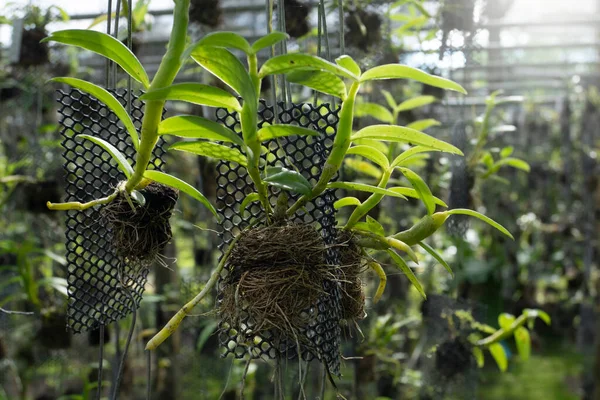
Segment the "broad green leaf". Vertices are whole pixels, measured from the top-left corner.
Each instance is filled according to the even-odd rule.
[[[90,141],[102,147],[106,151],[107,151],[117,164],[120,170],[125,174],[127,178],[130,178],[133,173],[133,168],[129,163],[124,155],[116,148],[110,143],[100,138],[84,134],[77,135],[77,136]]]
[[[394,168],[402,165],[403,162],[416,154],[422,153],[426,152],[439,151],[439,150],[424,146],[414,146],[397,156],[392,162],[391,167]]]
[[[265,182],[271,185],[279,188],[293,191],[302,194],[309,194],[311,191],[311,186],[307,179],[301,173],[282,167],[268,167],[266,171],[266,176],[264,179]]]
[[[344,158],[344,164],[348,167],[355,171],[371,176],[374,178],[378,179],[382,176],[382,171],[371,163],[355,158]]]
[[[339,200],[338,200],[334,203],[334,207],[336,210],[347,206],[360,206],[361,204],[360,200],[358,198],[354,197],[345,197]]]
[[[355,155],[359,155],[366,158],[371,161],[378,165],[385,170],[386,170],[390,167],[388,159],[384,154],[375,148],[369,146],[361,145],[351,147],[346,154]]]
[[[549,315],[545,312],[541,310],[537,309],[524,309],[522,314],[526,314],[529,318],[534,318],[538,317],[544,321],[547,325],[551,325],[551,319]]]
[[[246,212],[248,205],[253,202],[260,201],[260,197],[258,193],[254,192],[245,196],[240,206],[240,212],[243,217]]]
[[[150,100],[174,100],[185,101],[193,104],[204,105],[212,107],[221,107],[231,109],[239,112],[242,108],[239,102],[235,96],[221,89],[212,86],[196,83],[180,83],[159,89],[150,91],[142,95],[140,99],[145,101]]]
[[[113,95],[103,88],[99,86],[83,80],[75,78],[62,77],[60,78],[54,78],[50,81],[67,84],[83,91],[95,97],[102,102],[116,115],[126,128],[133,142],[135,149],[139,148],[139,137],[136,129],[129,115],[123,106]]]
[[[357,76],[361,76],[361,70],[359,66],[350,56],[346,55],[343,55],[339,57],[334,61],[341,67],[346,69],[352,73]]]
[[[467,209],[453,209],[445,212],[449,215],[467,215],[472,216],[481,220],[485,222],[498,230],[507,236],[514,240],[514,238],[510,232],[500,224],[488,217],[480,213],[473,210]]]
[[[180,137],[212,140],[235,143],[240,146],[244,147],[244,143],[241,137],[226,127],[216,122],[201,117],[185,115],[167,118],[160,123],[158,127],[158,135],[172,135]]]
[[[425,95],[421,96],[418,96],[407,100],[403,102],[397,106],[396,111],[401,112],[411,110],[428,105],[437,101],[437,100],[434,96]]]
[[[374,148],[378,150],[382,153],[387,155],[389,151],[389,147],[384,143],[380,141],[372,139],[357,139],[352,142],[356,145],[362,145]]]
[[[407,125],[407,127],[415,130],[422,131],[423,131],[433,126],[440,126],[441,124],[440,122],[434,119],[425,119],[421,120],[418,120]]]
[[[249,75],[245,68],[238,58],[226,49],[222,48],[199,46],[194,49],[191,53],[191,57],[200,65],[205,69],[217,77],[240,95],[245,101],[254,102],[257,97],[257,94]]]
[[[142,65],[135,55],[120,41],[109,35],[98,31],[77,29],[71,29],[53,32],[49,36],[42,40],[42,42],[53,41],[64,44],[80,47],[91,51],[101,55],[113,61],[117,64],[134,79],[141,83],[147,89],[150,85],[150,81]]]
[[[327,184],[327,188],[336,189],[355,190],[386,195],[394,197],[398,197],[406,199],[406,197],[401,194],[389,190],[366,184],[351,182],[331,182]]]
[[[344,100],[347,98],[346,87],[342,79],[330,72],[317,70],[294,70],[287,74],[286,78],[289,82],[299,84],[315,90],[319,92],[334,96]]]
[[[510,327],[515,320],[515,316],[508,313],[501,313],[498,317],[498,324],[502,330],[509,330]]]
[[[508,366],[507,357],[505,351],[503,347],[500,343],[494,343],[490,345],[489,344],[488,348],[490,352],[497,364],[499,368],[502,372],[506,372]]]
[[[476,360],[476,362],[479,368],[483,368],[485,360],[485,358],[482,350],[478,347],[473,347],[472,350],[472,352]]]
[[[520,358],[525,361],[529,359],[531,352],[531,340],[529,332],[526,328],[521,326],[515,330],[514,335],[516,345]]]
[[[253,43],[251,47],[252,53],[256,53],[265,48],[274,46],[277,43],[288,39],[290,36],[283,32],[274,31],[262,37]]]
[[[386,108],[376,103],[366,102],[356,104],[355,109],[355,117],[361,117],[370,116],[380,121],[390,124],[394,123],[394,118],[391,112]]]
[[[384,96],[387,102],[390,109],[395,109],[397,106],[397,104],[394,98],[390,92],[382,89],[381,92]]]
[[[385,236],[385,231],[382,225],[375,219],[370,216],[366,215],[366,222],[369,227],[369,230],[374,233],[380,236]]]
[[[400,64],[387,64],[385,65],[377,66],[363,73],[360,79],[362,83],[370,80],[391,79],[411,79],[432,86],[444,89],[456,91],[465,94],[467,94],[466,90],[459,84],[447,79],[431,75],[421,70]]]
[[[257,135],[258,138],[261,142],[280,137],[293,136],[293,135],[302,136],[319,136],[319,132],[311,129],[298,126],[281,124],[274,125],[270,125],[264,126],[258,130]]]
[[[426,295],[423,288],[421,284],[413,272],[406,263],[394,250],[388,249],[387,252],[390,256],[398,268],[402,271],[424,299],[426,299]]]
[[[514,149],[514,147],[512,146],[506,146],[508,147],[504,147],[500,152],[500,157],[503,158],[509,157],[513,153]]]
[[[437,251],[426,243],[424,242],[420,242],[417,244],[421,247],[428,253],[437,261],[450,273],[451,277],[454,277],[454,273],[449,265]]]
[[[351,137],[352,141],[363,138],[397,142],[407,142],[412,145],[419,145],[428,147],[442,151],[455,154],[463,155],[462,151],[452,145],[410,128],[392,125],[371,125],[359,131]]]
[[[198,201],[210,210],[213,215],[217,218],[219,218],[216,210],[206,197],[195,188],[187,183],[171,175],[159,171],[151,170],[144,171],[144,177],[151,180],[171,187],[179,190],[189,195]]]
[[[214,143],[203,141],[181,141],[173,144],[169,146],[169,150],[175,150],[187,152],[202,156],[209,157],[219,160],[224,160],[237,163],[243,166],[247,166],[247,158],[237,149]]]
[[[250,45],[247,40],[237,33],[231,32],[212,32],[207,34],[194,45],[196,49],[201,46],[229,48],[233,48],[241,51],[247,54],[251,54],[252,50]]]
[[[407,168],[400,167],[399,169],[402,173],[410,182],[413,187],[418,193],[420,198],[425,205],[429,216],[435,212],[435,202],[432,195],[431,191],[428,186],[419,175]]]
[[[339,76],[358,81],[359,77],[346,69],[323,59],[315,56],[304,54],[286,54],[271,58],[264,63],[259,72],[259,77],[262,78],[269,75],[286,73],[290,71],[298,69],[319,70],[327,71]]]
[[[387,189],[396,192],[405,196],[413,198],[420,199],[420,197],[418,193],[415,189],[406,187],[391,187]],[[443,207],[447,208],[448,206],[444,201],[434,196],[433,197],[435,204],[439,205]]]

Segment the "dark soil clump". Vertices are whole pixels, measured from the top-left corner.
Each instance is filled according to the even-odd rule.
[[[439,345],[435,353],[436,357],[435,362],[436,368],[439,374],[445,378],[450,379],[457,375],[466,373],[472,365],[472,358],[470,346],[462,340],[458,338],[445,342]]]
[[[264,227],[251,229],[243,233],[232,250],[227,263],[229,274],[222,284],[222,297],[220,302],[219,311],[224,321],[232,327],[247,326],[243,335],[250,337],[264,333],[274,336],[274,340],[287,339],[307,344],[307,339],[299,335],[314,317],[315,307],[320,297],[324,295],[324,281],[336,279],[332,267],[326,263],[326,246],[319,232],[312,225],[298,224]]]
[[[366,11],[362,9],[356,9],[348,13],[345,19],[346,32],[345,33],[345,41],[348,46],[357,48],[363,51],[367,51],[374,46],[381,42],[382,38],[381,31],[381,27],[382,21],[380,16],[376,13]]]
[[[190,22],[193,22],[207,26],[211,28],[217,28],[222,22],[222,10],[220,4],[220,0],[193,0],[190,2],[189,13]]]
[[[41,345],[48,349],[63,349],[71,347],[71,341],[72,337],[71,333],[67,331],[67,314],[51,310],[42,314],[42,324],[37,334],[37,337]]]
[[[293,38],[299,38],[309,33],[310,29],[307,19],[309,12],[309,7],[298,0],[287,0],[285,3],[285,23],[286,32]]]
[[[42,65],[48,63],[49,59],[49,48],[47,43],[41,43],[39,42],[47,36],[46,31],[40,27],[36,27],[31,29],[23,29],[22,33],[22,37],[20,50],[19,63],[20,66],[27,67]]]
[[[103,217],[112,230],[113,238],[113,245],[118,255],[131,266],[145,268],[149,267],[171,239],[172,234],[169,220],[178,198],[178,191],[167,186],[153,182],[140,192],[145,197],[145,205],[140,205],[134,202],[134,210],[123,194],[119,194],[115,200],[105,206],[102,210]]]
[[[97,329],[90,330],[88,333],[88,342],[89,346],[96,347],[100,345],[101,338],[100,333],[100,328],[95,328]],[[110,331],[109,326],[105,326],[104,328],[103,343],[105,344],[110,342]]]

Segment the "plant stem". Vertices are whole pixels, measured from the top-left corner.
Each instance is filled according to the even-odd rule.
[[[149,88],[150,91],[162,88],[171,85],[182,64],[182,55],[184,51],[186,43],[188,22],[188,12],[190,0],[175,0],[174,17],[174,22],[169,41],[167,50],[162,59],[156,74]],[[144,115],[142,120],[141,137],[140,145],[137,153],[134,173],[128,180],[125,186],[125,190],[130,193],[142,182],[144,173],[148,165],[158,138],[158,133],[157,129],[161,119],[165,101],[150,100],[145,103]]]
[[[467,164],[470,171],[477,165],[481,156],[481,153],[487,141],[490,129],[490,122],[491,114],[495,106],[494,101],[488,101],[485,112],[484,117],[482,121],[481,130],[479,135],[478,140],[472,153],[469,159]]]
[[[344,229],[350,229],[364,216],[376,206],[382,200],[384,196],[383,194],[373,193],[366,201],[354,210],[349,219]],[[381,177],[379,182],[378,187],[385,189],[392,173],[393,169],[390,168],[384,171]]]
[[[493,334],[487,337],[476,342],[476,346],[487,346],[498,342],[507,338],[518,328],[522,326],[526,323],[528,319],[527,315],[523,314],[516,319],[507,329],[501,329],[497,331]]]
[[[76,210],[81,211],[95,206],[109,203],[115,199],[119,192],[119,190],[115,190],[112,194],[106,197],[98,199],[93,200],[85,203],[77,202],[55,203],[47,202],[48,209],[53,210]]]
[[[232,241],[223,257],[211,275],[205,286],[198,295],[197,295],[180,309],[169,321],[146,345],[145,350],[154,350],[170,336],[179,326],[183,320],[191,311],[212,289],[216,284],[231,252],[240,236],[239,234]]]
[[[338,125],[332,149],[326,161],[318,182],[312,189],[310,193],[302,196],[288,209],[287,214],[289,216],[293,215],[297,210],[316,197],[325,191],[329,182],[339,170],[351,144],[352,127],[353,123],[354,107],[357,94],[360,87],[360,82],[353,82],[350,88],[347,98],[343,101],[340,112]]]

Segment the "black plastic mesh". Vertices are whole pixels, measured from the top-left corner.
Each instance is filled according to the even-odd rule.
[[[297,169],[314,185],[317,181],[332,145],[338,120],[338,110],[332,110],[329,105],[287,104],[280,103],[278,115],[279,121],[317,130],[322,134],[317,137],[288,137],[266,142],[265,146],[269,151],[263,157],[271,166],[284,166],[290,169]],[[323,285],[324,294],[310,310],[304,310],[310,319],[305,331],[300,333],[310,340],[313,345],[300,347],[302,358],[307,361],[317,358],[326,364],[331,373],[339,375],[340,307],[341,292],[338,283],[330,281]],[[217,208],[222,218],[221,251],[242,230],[253,220],[264,218],[264,212],[258,202],[250,204],[245,215],[241,215],[240,206],[245,197],[256,190],[244,167],[230,162],[219,162],[218,167]],[[252,317],[242,311],[239,326],[232,326],[222,320],[219,327],[219,339],[224,351],[224,356],[232,354],[237,358],[249,357],[274,359],[279,358],[293,359],[298,357],[297,341],[293,338],[277,338],[267,332],[258,337],[248,329],[253,325]],[[306,206],[306,212],[300,210],[291,222],[315,224],[327,244],[334,244],[336,235],[334,209],[333,204],[337,199],[334,191],[328,190]],[[216,113],[217,120],[241,135],[238,115],[219,108]],[[264,122],[273,123],[273,109],[262,102],[259,114],[259,128]],[[330,248],[327,261],[333,267],[339,264],[336,252]],[[278,190],[271,188],[270,198],[274,205]],[[288,193],[291,204],[299,195]],[[218,302],[222,298],[223,278],[219,290]],[[232,271],[224,271],[223,279]]]
[[[66,247],[68,267],[68,327],[78,333],[124,318],[132,309],[132,299],[121,285],[119,273],[122,269],[122,280],[128,287],[138,308],[141,299],[148,271],[134,271],[123,265],[111,245],[111,231],[103,222],[99,206],[82,211],[68,211],[66,218]],[[95,98],[76,89],[65,91],[59,90],[57,98],[60,105],[62,145],[64,149],[67,201],[85,202],[110,195],[119,181],[126,179],[110,156],[99,146],[90,141],[76,138],[78,134],[86,134],[105,139],[122,152],[133,165],[135,150],[127,132],[114,114],[102,103]],[[138,100],[138,94],[131,93],[131,117],[136,127],[140,129],[143,113],[143,103]],[[164,153],[162,138],[154,151],[154,158],[148,167],[160,170]],[[124,106],[127,101],[127,90],[110,91]]]

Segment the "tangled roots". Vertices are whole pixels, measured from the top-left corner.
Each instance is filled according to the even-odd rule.
[[[365,296],[360,275],[366,267],[359,247],[355,242],[351,233],[344,231],[340,231],[338,237],[340,260],[340,280],[342,292],[341,307],[342,314],[341,317],[346,320],[363,319],[365,316]]]
[[[150,266],[171,239],[172,234],[169,220],[178,198],[178,191],[167,186],[153,182],[141,192],[147,202],[142,206],[134,202],[134,210],[122,192],[114,200],[102,209],[102,216],[112,230],[113,238],[113,245],[117,253],[129,266],[145,268]]]

